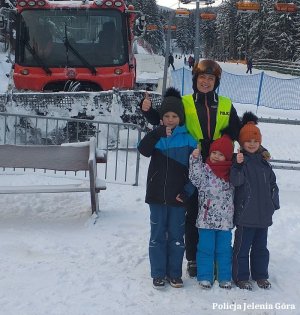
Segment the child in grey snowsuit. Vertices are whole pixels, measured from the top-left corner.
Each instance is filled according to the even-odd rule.
[[[262,140],[261,132],[256,125],[258,118],[250,112],[246,112],[243,117],[243,126],[240,131],[239,140],[241,151],[237,154],[236,159],[231,171],[230,178],[231,183],[235,186],[234,204],[235,208],[234,222],[236,226],[233,256],[233,262],[232,277],[238,287],[242,289],[252,290],[252,283],[250,277],[255,280],[260,288],[268,289],[272,286],[268,279],[269,252],[267,246],[268,227],[272,225],[272,217],[275,210],[279,209],[279,191],[276,182],[276,177],[271,166],[263,157],[259,150]]]

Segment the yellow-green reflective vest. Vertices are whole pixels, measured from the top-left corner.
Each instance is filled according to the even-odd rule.
[[[185,121],[186,127],[190,134],[198,141],[203,139],[203,135],[201,127],[199,121],[195,104],[194,100],[192,95],[186,95],[182,97],[182,99],[184,105],[185,117]],[[221,137],[221,131],[229,125],[229,121],[230,113],[232,105],[231,100],[228,98],[223,96],[219,96],[218,99],[219,100],[217,112],[216,124],[214,133],[213,140],[215,140]]]

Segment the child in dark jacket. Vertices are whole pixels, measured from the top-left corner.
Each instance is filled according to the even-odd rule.
[[[151,232],[149,246],[149,254],[151,269],[151,276],[153,279],[153,287],[159,289],[165,287],[165,278],[169,282],[171,286],[178,288],[183,286],[182,278],[182,264],[184,252],[185,209],[180,201],[175,198],[185,190],[185,186],[189,187],[188,182],[188,173],[189,157],[191,153],[198,145],[191,135],[189,135],[184,124],[184,109],[179,91],[169,87],[162,102],[160,113],[163,124],[146,135],[138,145],[138,149],[143,156],[150,157],[151,159],[148,171],[146,196],[145,201],[149,204],[150,210],[150,216]]]
[[[251,272],[252,279],[256,281],[259,288],[268,289],[272,286],[268,279],[269,252],[267,246],[267,241],[268,227],[272,225],[272,216],[275,210],[279,209],[279,192],[275,175],[270,165],[263,157],[259,150],[262,141],[262,137],[259,128],[256,126],[258,118],[250,112],[246,112],[243,117],[243,126],[240,132],[239,139],[241,150],[236,157],[236,161],[231,170],[230,180],[235,187],[235,192],[234,203],[235,209],[234,222],[236,226],[233,256],[233,279],[238,287],[242,289],[252,290],[252,282],[249,281]],[[249,252],[250,254],[250,269],[249,266]]]

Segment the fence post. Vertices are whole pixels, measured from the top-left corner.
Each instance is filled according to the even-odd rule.
[[[258,105],[259,107],[261,93],[263,80],[264,76],[264,71],[262,71],[260,80],[259,87],[257,102],[257,108],[258,110]]]
[[[137,151],[137,155],[136,166],[135,183],[134,182],[133,186],[138,186],[139,176],[140,160],[140,153],[138,149]],[[141,139],[141,131],[139,128],[138,133],[138,144],[140,143]]]
[[[183,97],[184,93],[184,73],[185,69],[183,66],[182,71],[183,71],[182,80],[182,90],[181,94]]]

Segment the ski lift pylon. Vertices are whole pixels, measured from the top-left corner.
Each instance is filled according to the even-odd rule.
[[[256,1],[240,1],[236,3],[236,7],[239,13],[240,12],[247,13],[247,12],[251,13],[255,12],[253,13],[259,12],[260,8],[260,4]]]
[[[298,9],[296,4],[294,3],[290,3],[277,2],[274,6],[275,11],[282,13],[296,13]]]

